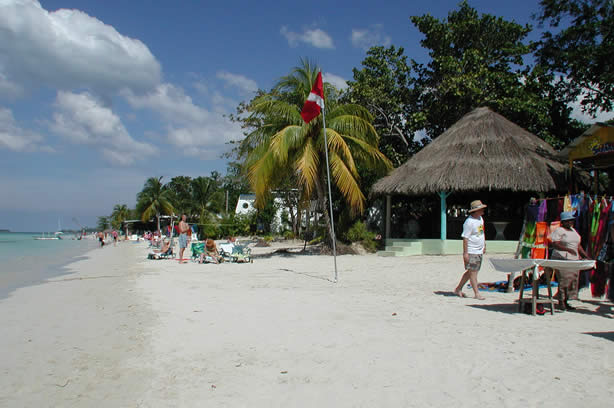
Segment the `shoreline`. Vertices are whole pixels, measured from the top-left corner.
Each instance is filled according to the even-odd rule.
[[[259,257],[251,264],[181,264],[172,260],[147,261],[145,245],[121,245],[88,252],[88,258],[69,264],[70,274],[52,279],[42,285],[20,288],[0,302],[0,323],[6,329],[0,353],[5,366],[0,384],[0,405],[11,406],[300,406],[472,406],[563,405],[604,406],[614,397],[614,372],[610,360],[614,329],[614,310],[611,303],[591,300],[576,303],[578,311],[536,317],[515,313],[517,294],[485,292],[486,301],[449,296],[461,273],[459,256],[422,256],[407,258],[383,258],[372,255],[339,255],[339,283],[331,283],[333,268],[332,256],[288,254]],[[502,280],[486,261],[480,274],[480,281]]]

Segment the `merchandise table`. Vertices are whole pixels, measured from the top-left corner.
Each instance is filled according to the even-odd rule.
[[[524,303],[531,303],[532,307],[532,315],[536,315],[537,304],[543,303],[550,304],[550,312],[554,315],[554,301],[552,297],[551,280],[551,269],[566,270],[582,270],[594,268],[596,263],[594,260],[564,260],[542,259],[489,259],[495,270],[511,274],[509,285],[513,284],[513,277],[516,272],[522,272],[521,278],[518,303],[518,311],[521,312]],[[542,298],[539,297],[539,283],[537,278],[539,275],[539,267],[543,267],[546,275],[547,289],[548,293],[546,297]],[[524,285],[527,280],[527,273],[532,270],[533,271],[532,292],[530,298],[524,298]]]

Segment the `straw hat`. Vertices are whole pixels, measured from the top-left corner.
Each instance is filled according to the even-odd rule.
[[[211,239],[207,239],[206,243],[206,247],[209,248],[213,248],[215,245],[214,241]]]
[[[467,212],[472,213],[472,212],[488,207],[479,200],[475,200],[471,202],[469,211]]]
[[[576,219],[573,213],[573,211],[564,211],[566,212],[561,212],[560,216],[560,220],[561,222],[564,221]]]

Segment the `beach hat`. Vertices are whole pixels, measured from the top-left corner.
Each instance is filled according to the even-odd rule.
[[[214,245],[215,244],[213,240],[211,239],[207,239],[206,243],[206,247],[208,248],[212,248]]]
[[[472,212],[488,207],[479,200],[475,200],[471,202],[469,211],[467,212],[472,213]]]
[[[561,222],[564,221],[576,219],[573,213],[573,211],[564,211],[566,212],[561,212],[560,216],[560,220]]]

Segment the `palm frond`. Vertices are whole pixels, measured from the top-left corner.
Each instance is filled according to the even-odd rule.
[[[303,188],[306,196],[310,197],[317,181],[319,173],[319,169],[320,163],[318,151],[312,139],[308,139],[299,153],[296,161],[295,162],[295,168],[298,174],[299,183]]]
[[[352,211],[356,213],[362,213],[364,210],[364,206],[365,198],[356,179],[342,158],[333,152],[330,157],[331,174],[335,184],[348,203]]]
[[[348,168],[354,176],[357,176],[357,171],[354,159],[350,148],[342,136],[334,130],[326,128],[326,131],[329,151],[330,151],[338,155],[345,161]]]

